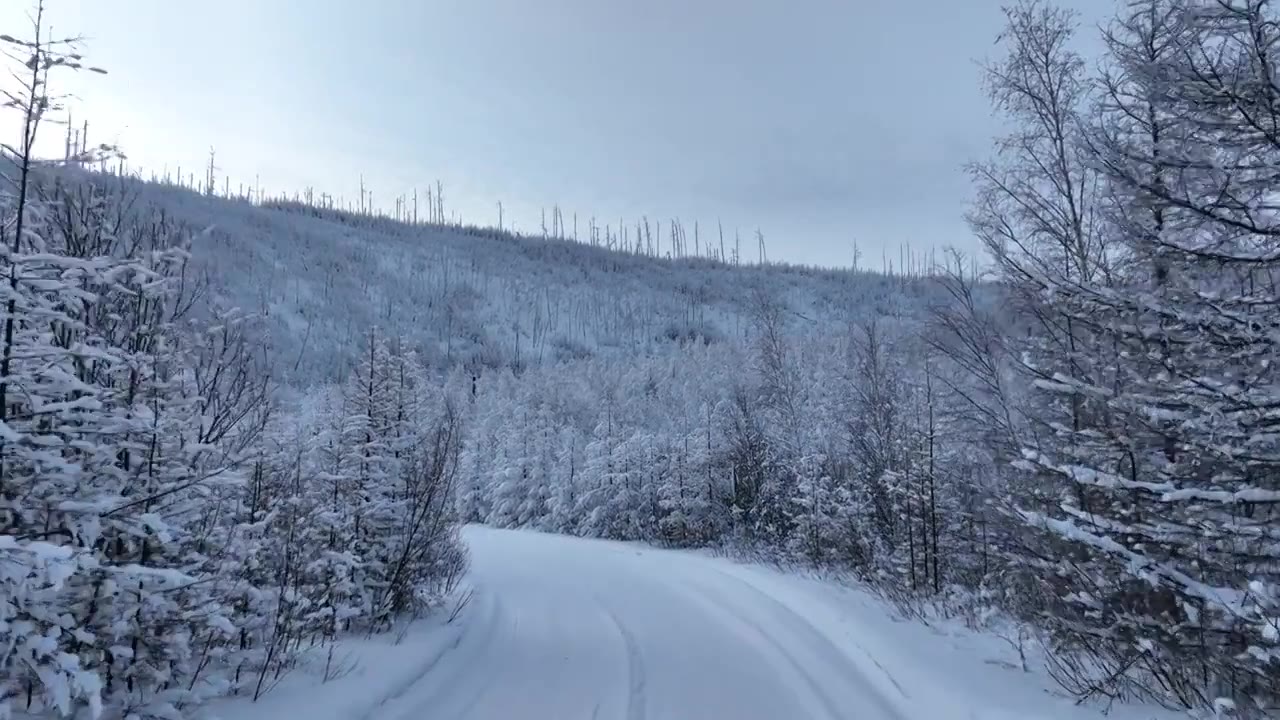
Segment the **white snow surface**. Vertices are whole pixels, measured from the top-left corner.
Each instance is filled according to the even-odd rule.
[[[215,709],[224,720],[303,718],[307,720],[703,720],[837,720],[1029,720],[1103,717],[1102,707],[1078,705],[1055,691],[1043,672],[1019,670],[1015,650],[1001,639],[950,625],[899,619],[881,601],[862,590],[697,553],[661,550],[639,545],[470,526],[465,535],[472,552],[472,600],[453,624],[441,616],[415,625],[398,643],[393,636],[348,640],[340,655],[350,671],[327,684],[301,670],[256,704],[234,699]],[[1128,719],[1173,717],[1166,710],[1116,705],[1107,717]]]

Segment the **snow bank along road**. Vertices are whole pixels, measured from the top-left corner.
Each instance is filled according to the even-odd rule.
[[[703,555],[535,533],[468,528],[466,534],[472,553],[474,594],[455,644],[385,698],[367,717],[391,720],[591,720],[758,720],[944,718],[1037,718],[1078,713],[1026,676],[980,654],[991,648],[960,648],[924,625],[895,621],[876,601],[859,592]]]

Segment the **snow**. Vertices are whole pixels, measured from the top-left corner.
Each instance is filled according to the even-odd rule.
[[[425,679],[449,650],[455,649],[463,636],[462,622],[449,623],[446,616],[438,615],[410,626],[402,639],[398,633],[348,638],[337,645],[333,665],[339,669],[328,682],[323,682],[326,654],[316,651],[307,664],[282,678],[278,684],[255,703],[246,698],[234,698],[214,702],[207,711],[211,717],[226,720],[277,720],[283,718],[304,718],[308,720],[371,720],[382,717],[380,708]]]
[[[264,205],[200,194],[164,184],[124,181],[140,194],[139,204],[160,206],[192,232],[192,269],[210,280],[208,299],[219,306],[244,308],[260,315],[273,340],[266,349],[286,380],[303,388],[340,377],[357,358],[363,329],[375,324],[392,335],[403,334],[430,364],[440,367],[470,360],[545,366],[581,355],[631,356],[700,336],[719,340],[744,335],[750,323],[748,288],[765,283],[817,325],[843,325],[851,311],[870,318],[896,306],[918,315],[927,305],[926,296],[941,300],[938,289],[868,272],[837,271],[777,264],[736,266],[700,258],[668,259],[606,250],[583,242],[445,225],[413,225],[283,203]]]
[[[698,553],[660,550],[641,545],[472,526],[464,533],[472,553],[474,598],[452,625],[442,616],[417,624],[399,645],[393,637],[351,640],[341,646],[351,672],[326,684],[300,670],[256,705],[240,699],[217,706],[217,716],[230,720],[300,717],[315,720],[448,718],[462,720],[519,720],[731,718],[740,720],[844,718],[902,720],[1048,720],[1103,717],[1103,708],[1079,705],[1054,690],[1044,673],[1020,671],[1016,651],[1002,639],[942,623],[904,620],[863,590]],[[1172,717],[1168,712],[1133,706],[1114,706],[1107,717],[1125,719]]]
[[[1160,499],[1165,502],[1178,502],[1194,500],[1202,500],[1211,502],[1228,504],[1233,503],[1273,503],[1280,502],[1280,491],[1276,491],[1253,487],[1249,487],[1234,491],[1214,490],[1207,490],[1196,488],[1185,488],[1169,491],[1162,494]]]

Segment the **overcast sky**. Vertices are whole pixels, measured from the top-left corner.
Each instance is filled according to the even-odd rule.
[[[54,30],[87,35],[86,55],[111,73],[74,82],[79,116],[89,115],[91,139],[119,141],[135,165],[191,169],[205,164],[210,145],[233,184],[258,176],[268,190],[314,188],[355,198],[361,172],[380,204],[439,178],[444,183],[447,206],[468,221],[496,225],[498,200],[522,230],[536,230],[544,205],[616,225],[618,219],[681,217],[691,233],[693,221],[765,233],[771,258],[832,266],[848,266],[855,238],[872,265],[901,245],[974,247],[962,217],[969,189],[960,165],[987,152],[995,124],[982,91],[978,61],[991,55],[1001,25],[1000,0],[365,0],[48,0]],[[24,0],[1,0],[0,33],[26,35]],[[1072,0],[1088,31],[1112,10],[1113,0]]]

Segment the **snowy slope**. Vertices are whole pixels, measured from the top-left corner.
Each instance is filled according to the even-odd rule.
[[[485,720],[674,720],[712,718],[747,720],[855,719],[860,720],[1022,720],[1101,717],[1100,708],[1079,706],[1049,690],[1048,678],[1011,668],[1011,650],[992,638],[895,619],[883,605],[863,592],[699,554],[657,550],[638,545],[472,527],[466,533],[473,555],[475,596],[457,624],[445,625],[438,618],[396,644],[353,641],[353,672],[318,689],[297,678],[256,707],[235,702],[222,708],[222,717],[250,720],[289,716],[320,720],[356,719],[415,720],[426,718]],[[1157,711],[1118,707],[1112,718],[1161,718]]]
[[[923,308],[919,287],[907,288],[899,280],[876,274],[775,265],[740,267],[698,258],[670,259],[609,250],[568,240],[522,236],[488,229],[406,223],[296,206],[262,206],[240,200],[205,196],[174,186],[98,176],[101,181],[122,182],[142,200],[186,224],[194,235],[193,260],[210,279],[209,301],[250,310],[265,317],[280,374],[298,386],[340,378],[371,326],[406,335],[433,367],[473,362],[489,365],[540,365],[607,352],[631,357],[700,335],[713,341],[743,336],[750,324],[751,289],[763,285],[810,323],[846,321],[903,307]]]

